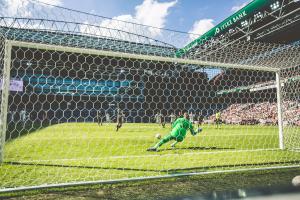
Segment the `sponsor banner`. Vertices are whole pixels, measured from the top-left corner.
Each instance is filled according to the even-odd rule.
[[[22,92],[23,92],[23,81],[19,80],[12,79],[11,81],[10,79],[10,84],[9,91]],[[2,82],[3,82],[1,78],[0,80],[0,88],[2,91]]]

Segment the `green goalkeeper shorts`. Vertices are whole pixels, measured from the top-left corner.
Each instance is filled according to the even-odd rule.
[[[174,137],[176,136],[172,136],[171,134],[169,134],[164,137],[163,138],[161,141],[163,142],[161,143],[166,143],[172,140],[174,140],[178,142],[182,142],[184,139],[184,137],[180,136]]]
[[[186,135],[186,130],[182,128],[175,128],[177,129],[173,129],[170,134],[173,138],[173,140],[176,140],[178,142],[182,142],[184,139]]]
[[[182,128],[175,128],[177,129],[173,129],[170,134],[169,134],[162,138],[162,142],[164,143],[168,142],[172,140],[174,140],[178,142],[182,142],[184,139],[186,135],[186,130]]]

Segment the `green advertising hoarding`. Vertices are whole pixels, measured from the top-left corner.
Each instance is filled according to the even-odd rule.
[[[176,54],[177,57],[180,57],[198,45],[203,43],[206,40],[214,37],[217,36],[227,30],[234,24],[241,21],[243,19],[259,10],[265,6],[269,5],[276,1],[277,0],[253,0],[253,1],[223,21],[207,32],[184,47],[178,50]]]

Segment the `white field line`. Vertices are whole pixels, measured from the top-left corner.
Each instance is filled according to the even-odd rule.
[[[300,152],[300,149],[291,149],[288,151],[296,152]]]
[[[35,162],[41,162],[60,161],[65,161],[90,160],[117,159],[136,158],[141,158],[160,157],[180,156],[192,155],[211,154],[230,153],[250,152],[267,151],[272,151],[281,150],[278,148],[271,148],[269,149],[262,149],[242,150],[229,150],[231,151],[225,150],[221,151],[207,152],[199,152],[195,153],[195,152],[179,154],[162,154],[144,155],[140,155],[120,156],[109,156],[100,158],[98,157],[77,158],[75,158],[57,159],[45,160],[21,160],[17,162],[26,162],[30,163]]]
[[[130,139],[149,138],[154,138],[154,136],[133,136],[120,136],[116,135],[110,136],[90,137],[87,135],[88,136],[72,137],[67,137],[63,138],[58,135],[56,136],[58,137],[47,137],[35,138],[37,137],[32,138],[28,137],[23,139],[24,140],[39,140],[37,141],[44,140],[76,140],[81,139],[79,140],[97,139]],[[197,136],[206,137],[223,137],[240,136],[278,136],[275,134],[235,134],[217,135],[201,134]]]

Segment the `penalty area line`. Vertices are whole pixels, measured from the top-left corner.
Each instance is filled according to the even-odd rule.
[[[87,136],[75,137],[67,137],[65,138],[57,137],[31,138],[24,138],[24,140],[38,140],[36,141],[45,140],[79,140],[98,139],[137,139],[150,138],[154,138],[154,136],[132,136],[120,136],[113,135],[109,136],[105,136],[91,137]],[[208,133],[203,133],[205,134],[200,134],[197,136],[204,137],[221,137],[246,136],[278,136],[274,134],[225,134],[221,135],[223,134],[216,135],[218,134],[213,135],[212,133],[211,135]]]

